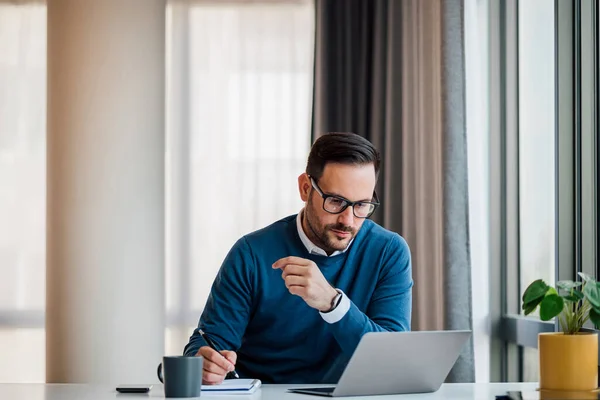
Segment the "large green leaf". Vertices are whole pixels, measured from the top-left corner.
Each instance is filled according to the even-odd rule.
[[[539,299],[533,302],[529,303],[523,305],[524,314],[527,315],[528,315],[534,311],[537,307],[540,302],[544,299],[542,298]]]
[[[528,315],[535,310],[540,303],[541,303],[544,298],[543,296],[542,298],[540,298],[528,303],[524,303],[522,306],[522,308],[524,311],[525,315]]]
[[[563,309],[564,305],[564,301],[563,298],[555,294],[546,295],[540,304],[540,320],[547,321],[558,315]]]
[[[523,304],[531,303],[539,299],[544,297],[550,288],[542,279],[538,279],[531,283],[527,288],[524,293],[522,297]]]
[[[593,307],[600,310],[600,284],[594,281],[588,281],[584,287],[583,293]]]
[[[582,285],[582,282],[576,282],[568,280],[564,280],[557,282],[556,285],[558,288],[566,291],[570,291],[570,290],[580,286]]]
[[[597,329],[600,325],[600,310],[598,310],[594,308],[592,308],[589,313],[590,320],[594,323],[594,324]]]

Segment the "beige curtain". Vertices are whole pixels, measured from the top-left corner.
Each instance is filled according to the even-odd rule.
[[[415,329],[424,330],[445,329],[444,304],[444,264],[443,165],[442,98],[441,75],[441,8],[436,0],[402,2],[401,12],[404,16],[401,34],[403,51],[402,64],[402,113],[401,130],[403,138],[402,186],[404,194],[402,204],[402,230],[411,246],[414,265],[419,266],[412,271],[415,282],[413,306],[413,323]]]
[[[327,131],[352,131],[367,137],[383,152],[383,167],[377,189],[384,204],[374,216],[375,220],[404,237],[411,248],[414,280],[412,330],[471,329],[471,284],[469,252],[467,171],[467,150],[466,146],[463,23],[463,2],[459,0],[348,1],[343,4],[323,0],[317,2],[317,30],[313,128],[313,135],[317,136]],[[447,380],[463,382],[474,380],[473,349],[471,340]]]

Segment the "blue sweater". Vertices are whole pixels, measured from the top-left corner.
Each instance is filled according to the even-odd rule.
[[[208,334],[221,349],[235,350],[238,356],[236,370],[241,378],[257,378],[267,383],[336,383],[364,333],[375,331],[410,331],[412,292],[411,258],[407,243],[397,234],[389,231],[367,219],[346,252],[332,257],[309,254],[299,237],[295,215],[280,220],[265,228],[247,235],[238,240],[226,257],[215,279],[198,327]],[[324,276],[333,286],[342,290],[351,299],[351,308],[340,321],[330,324],[323,320],[318,311],[310,307],[299,297],[289,293],[281,277],[282,271],[272,269],[272,263],[286,256],[296,256],[313,260],[320,268]],[[200,347],[207,345],[195,329],[184,351],[185,356],[195,355]]]

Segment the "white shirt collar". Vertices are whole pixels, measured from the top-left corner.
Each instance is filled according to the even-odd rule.
[[[307,250],[310,254],[314,254],[323,256],[327,256],[327,253],[322,249],[316,246],[308,237],[304,231],[302,225],[302,221],[301,217],[303,212],[303,208],[297,215],[296,221],[297,223],[297,228],[299,236],[302,242],[305,246]],[[342,251],[335,251],[328,257],[332,257],[343,253],[347,251],[350,246],[353,240],[353,238],[349,243],[347,247]]]

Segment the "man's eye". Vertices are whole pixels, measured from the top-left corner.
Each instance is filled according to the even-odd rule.
[[[368,209],[370,205],[366,203],[355,203],[355,208],[361,210],[366,210]]]
[[[341,200],[342,199],[333,198],[329,198],[329,202],[332,206],[339,207],[345,204],[345,201]]]

